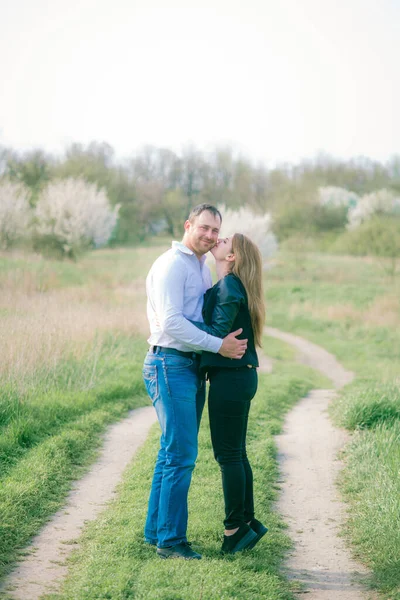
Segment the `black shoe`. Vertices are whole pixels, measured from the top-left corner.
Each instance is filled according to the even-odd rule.
[[[237,552],[251,547],[250,544],[257,538],[257,534],[246,524],[242,524],[236,532],[232,535],[228,536],[224,535],[223,543],[221,550],[224,554],[233,554]]]
[[[254,547],[268,531],[268,528],[261,523],[261,522],[256,519],[252,519],[250,523],[250,526],[252,530],[256,533],[256,538],[252,540],[248,546],[248,550]]]
[[[186,542],[182,542],[173,546],[162,548],[157,548],[157,554],[160,558],[164,559],[171,558],[180,558],[188,560],[196,559],[200,559],[203,557],[191,549],[190,543]]]

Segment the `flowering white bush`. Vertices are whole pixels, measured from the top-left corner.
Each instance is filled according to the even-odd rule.
[[[233,235],[235,233],[241,233],[249,237],[259,248],[263,258],[267,258],[271,256],[276,252],[278,245],[276,237],[271,230],[272,219],[270,214],[259,215],[255,213],[250,209],[246,207],[242,207],[237,210],[228,209],[223,205],[218,207],[222,215],[222,225],[220,235],[225,236]]]
[[[44,189],[39,198],[35,211],[35,234],[37,240],[53,240],[63,253],[73,256],[82,248],[92,245],[98,247],[106,244],[110,237],[117,221],[119,206],[112,209],[105,191],[81,179],[74,179],[70,178],[51,183]]]
[[[359,196],[355,193],[343,188],[331,186],[321,187],[318,190],[318,198],[320,205],[325,206],[329,208],[341,208],[339,207],[353,208],[356,206],[359,200]]]
[[[370,219],[374,215],[400,215],[400,197],[396,197],[393,193],[386,189],[382,189],[363,196],[355,207],[349,210],[348,217],[348,229],[354,229]]]
[[[27,236],[29,223],[31,217],[28,197],[29,197],[28,191],[21,183],[14,183],[6,180],[0,181],[0,247],[4,249],[8,247],[16,240]]]

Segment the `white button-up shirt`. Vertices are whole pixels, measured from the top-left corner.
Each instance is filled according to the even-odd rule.
[[[205,262],[205,255],[200,259],[184,244],[177,242],[172,242],[172,248],[161,255],[154,263],[150,270],[146,280],[147,299],[147,315],[149,320],[151,334],[148,340],[149,344],[173,348],[183,351],[199,351],[206,350],[217,353],[222,344],[222,340],[203,332],[187,320],[203,321],[202,315],[203,297],[206,290],[212,286],[211,272]]]

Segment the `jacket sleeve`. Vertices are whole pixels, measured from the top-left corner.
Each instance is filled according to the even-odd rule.
[[[216,299],[212,314],[211,324],[207,325],[205,323],[193,322],[195,326],[209,334],[218,337],[223,338],[231,332],[236,318],[240,309],[241,304],[246,301],[238,280],[231,276],[225,276],[218,284]]]

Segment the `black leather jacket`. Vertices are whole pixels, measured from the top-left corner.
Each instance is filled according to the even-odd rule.
[[[240,328],[244,331],[237,337],[241,339],[249,339],[245,355],[240,359],[232,359],[226,358],[219,354],[203,351],[201,361],[201,369],[206,370],[210,367],[227,367],[231,368],[249,365],[259,366],[254,340],[254,336],[248,306],[247,293],[240,279],[231,272],[220,280],[205,293],[202,315],[203,313],[204,323],[194,322],[196,326],[214,336],[223,338],[231,332]]]

